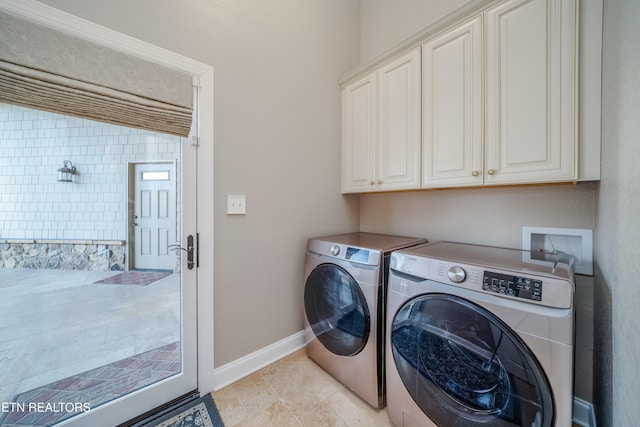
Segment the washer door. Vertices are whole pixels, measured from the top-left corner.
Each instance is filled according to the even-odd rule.
[[[366,344],[370,333],[370,316],[365,298],[356,280],[343,268],[334,264],[327,263],[316,266],[309,275],[305,284],[304,301],[307,319],[314,334],[321,343],[332,353],[344,356],[352,356],[360,352]]]
[[[391,345],[394,362],[406,389],[423,412],[435,423],[442,426],[551,426],[554,418],[553,400],[549,384],[539,364],[526,345],[505,323],[484,308],[459,297],[443,294],[426,294],[414,298],[405,303],[394,317],[391,330]]]

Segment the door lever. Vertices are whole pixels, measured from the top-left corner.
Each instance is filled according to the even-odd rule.
[[[189,235],[187,238],[187,247],[186,249],[180,246],[180,244],[176,244],[168,245],[169,250],[181,250],[187,252],[187,269],[192,270],[195,264],[194,259],[194,247],[193,236]]]

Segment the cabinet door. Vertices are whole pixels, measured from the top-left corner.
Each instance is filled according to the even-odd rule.
[[[576,91],[576,9],[575,0],[509,0],[486,12],[487,89],[485,184],[506,183],[564,181],[577,179],[576,152]]]
[[[482,154],[483,142],[483,110],[482,87],[483,83],[482,58],[482,17],[478,16],[471,21],[454,29],[423,45],[422,49],[423,67],[423,121],[422,188],[483,185],[483,158]]]
[[[376,74],[371,74],[344,87],[342,93],[342,192],[347,193],[375,191],[375,166],[376,156],[375,152],[376,132]]]
[[[382,67],[379,71],[379,134],[377,156],[376,188],[380,191],[406,189],[415,189],[420,187],[421,114],[421,81],[420,50],[417,48],[406,55]]]

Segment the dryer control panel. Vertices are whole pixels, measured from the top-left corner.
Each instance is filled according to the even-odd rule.
[[[502,274],[485,270],[483,276],[483,281],[482,288],[483,290],[510,296],[537,301],[542,301],[542,281],[525,277]]]

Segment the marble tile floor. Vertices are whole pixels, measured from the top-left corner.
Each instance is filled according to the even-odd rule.
[[[9,402],[15,395],[163,346],[180,340],[180,284],[178,275],[170,275],[146,286],[96,284],[95,282],[119,273],[114,272],[14,269],[0,269],[0,402]]]
[[[376,410],[363,401],[322,369],[306,355],[306,350],[302,349],[212,394],[223,421],[226,427],[286,427],[290,426],[381,427],[393,426],[387,416],[386,410]]]
[[[392,426],[385,409],[376,410],[359,398],[306,356],[306,350],[302,349],[212,394],[222,419],[226,427],[388,427]],[[580,427],[573,423],[571,427]]]

